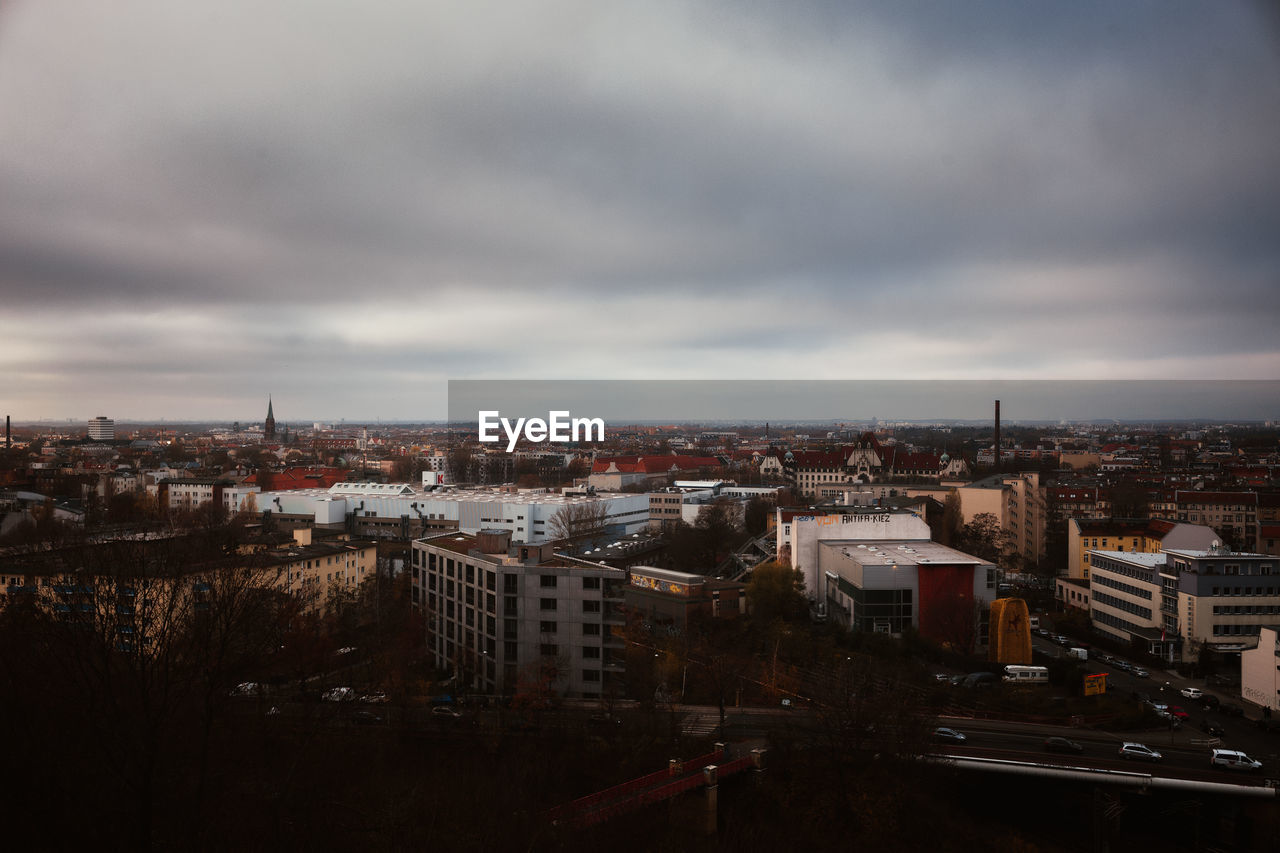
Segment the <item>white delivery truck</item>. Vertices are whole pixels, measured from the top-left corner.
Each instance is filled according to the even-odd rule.
[[[1082,660],[1088,660],[1088,649],[1077,647],[1068,648],[1068,656]]]

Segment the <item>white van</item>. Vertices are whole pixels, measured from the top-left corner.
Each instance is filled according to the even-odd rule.
[[[1003,681],[1011,683],[1036,684],[1048,684],[1048,671],[1046,667],[1041,666],[1007,665],[1004,669]]]
[[[1260,770],[1262,763],[1254,760],[1242,752],[1233,750],[1213,749],[1211,753],[1211,765],[1231,769],[1253,771]]]

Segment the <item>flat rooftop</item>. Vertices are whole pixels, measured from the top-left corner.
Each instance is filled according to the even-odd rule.
[[[1166,552],[1152,553],[1125,551],[1106,551],[1098,549],[1089,549],[1087,553],[1095,553],[1113,559],[1150,568],[1161,568],[1167,565]]]
[[[965,564],[970,565],[987,564],[985,560],[930,540],[832,540],[820,543],[821,547],[835,550],[863,565]]]
[[[319,499],[374,497],[419,501],[464,502],[507,504],[534,504],[559,506],[599,502],[624,497],[643,497],[643,495],[617,492],[566,495],[541,491],[537,489],[509,491],[494,489],[468,489],[438,488],[433,490],[421,489],[405,484],[369,484],[378,487],[365,490],[358,488],[361,484],[343,483],[340,491],[322,488],[310,488],[267,491],[264,495],[286,495],[311,497]]]

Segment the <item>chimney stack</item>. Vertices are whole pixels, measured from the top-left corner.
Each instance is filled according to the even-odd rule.
[[[1000,402],[997,398],[994,403],[994,460],[995,470],[999,471],[1001,464],[1000,435]]]
[[[6,423],[5,442],[6,450],[11,449],[11,427],[10,416],[6,414]]]

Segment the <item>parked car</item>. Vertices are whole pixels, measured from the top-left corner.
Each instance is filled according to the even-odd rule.
[[[1212,694],[1203,694],[1202,701],[1205,707],[1209,709],[1216,709],[1220,707],[1221,703],[1218,697]]]
[[[1125,672],[1130,672],[1133,668],[1132,664],[1122,659],[1113,659],[1111,663],[1115,668]]]
[[[1124,742],[1119,749],[1119,756],[1128,760],[1144,760],[1153,762],[1160,761],[1162,757],[1161,753],[1141,743],[1135,742]]]
[[[1211,765],[1217,767],[1236,770],[1255,771],[1261,769],[1262,763],[1251,758],[1246,754],[1240,751],[1220,749],[1212,749],[1211,754]]]
[[[964,743],[967,739],[966,735],[956,730],[950,728],[940,727],[934,730],[931,737],[934,741],[957,744]]]
[[[1178,706],[1170,706],[1168,709],[1169,713],[1181,720],[1185,720],[1189,718],[1190,714],[1182,708]]]
[[[1043,745],[1044,749],[1049,752],[1073,754],[1083,753],[1084,749],[1083,745],[1079,743],[1063,737],[1054,736],[1046,739]]]
[[[1129,671],[1134,677],[1141,678],[1146,678],[1150,675],[1148,671],[1139,667],[1134,667]]]
[[[383,717],[370,711],[364,710],[358,710],[351,715],[354,722],[360,725],[375,725],[383,722]]]
[[[1243,717],[1245,714],[1244,708],[1236,704],[1228,703],[1221,703],[1218,709],[1220,713],[1228,716],[1237,717]]]
[[[464,715],[455,708],[450,706],[441,705],[431,708],[431,716],[453,720],[461,719]]]
[[[1224,727],[1207,719],[1202,719],[1199,725],[1200,730],[1212,736],[1217,737],[1223,736],[1226,733]]]
[[[1201,699],[1204,695],[1203,691],[1198,688],[1192,687],[1187,687],[1180,690],[1180,695],[1185,698],[1192,699]]]
[[[360,702],[375,704],[382,704],[387,703],[389,699],[386,693],[382,691],[376,691],[360,696]]]
[[[355,697],[355,693],[353,689],[349,687],[335,687],[322,694],[323,701],[337,702],[352,701]]]

